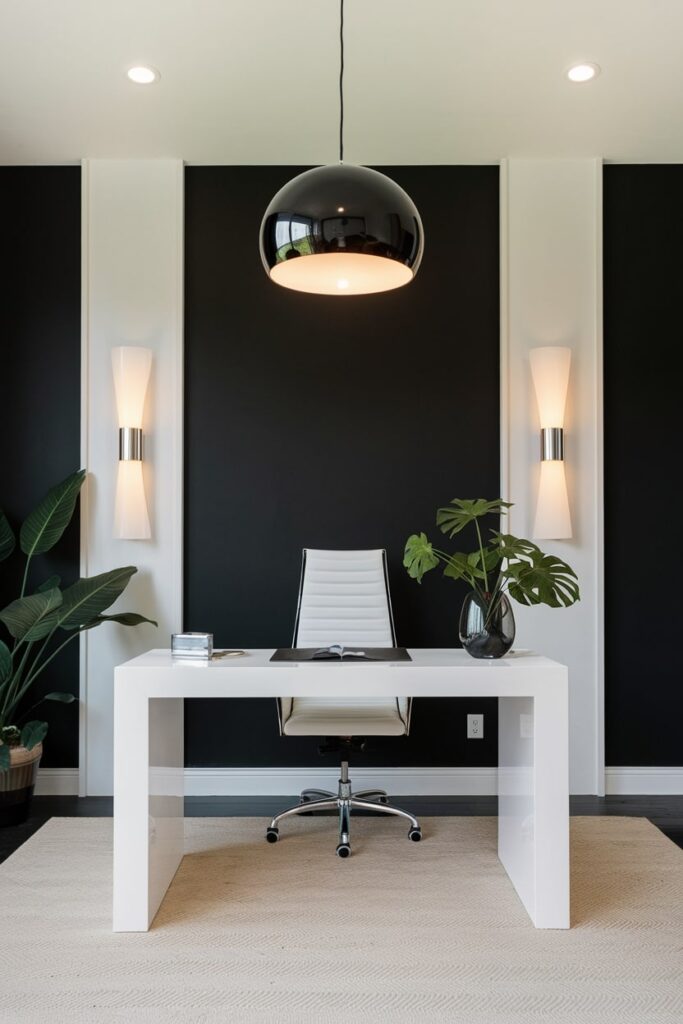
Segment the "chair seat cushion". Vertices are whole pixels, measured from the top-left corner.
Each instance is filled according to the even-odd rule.
[[[405,699],[385,698],[355,698],[347,702],[342,699],[300,697],[293,698],[291,712],[284,723],[283,732],[288,735],[345,736],[402,735],[406,734],[407,708]]]

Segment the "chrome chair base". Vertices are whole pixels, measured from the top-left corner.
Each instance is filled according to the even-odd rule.
[[[335,851],[339,857],[346,858],[351,854],[350,837],[350,819],[352,810],[361,810],[377,812],[401,817],[410,823],[408,838],[413,842],[421,841],[422,835],[418,820],[409,812],[389,804],[386,792],[378,789],[367,789],[354,794],[348,774],[348,762],[341,762],[341,775],[337,794],[330,791],[315,789],[305,789],[301,794],[299,804],[285,810],[272,819],[266,831],[267,842],[276,843],[279,838],[279,822],[284,819],[293,815],[308,814],[314,811],[339,811],[339,842]]]

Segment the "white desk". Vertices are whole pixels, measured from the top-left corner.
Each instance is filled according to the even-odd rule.
[[[534,925],[539,928],[569,928],[568,690],[566,666],[526,652],[495,661],[477,661],[458,649],[411,649],[412,662],[382,663],[270,663],[271,650],[251,650],[243,657],[196,664],[171,660],[170,651],[151,651],[115,669],[114,872],[114,931],[147,931],[183,857],[183,699],[335,695],[335,680],[344,676],[338,692],[349,696],[497,697],[499,709],[499,794],[498,855]],[[454,848],[452,860],[443,864],[443,871],[458,871],[458,851]],[[419,702],[412,713],[419,717]]]

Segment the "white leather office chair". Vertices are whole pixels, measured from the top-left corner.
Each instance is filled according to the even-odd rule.
[[[387,648],[396,646],[396,642],[386,566],[386,553],[383,549],[356,551],[332,551],[304,549],[298,606],[292,647],[319,648],[337,644],[358,648]],[[299,697],[279,699],[278,708],[281,736],[319,735],[338,739],[349,747],[354,737],[408,735],[412,698],[323,698]],[[389,804],[387,794],[380,790],[365,790],[353,795],[348,773],[348,761],[342,760],[338,793],[308,788],[302,791],[299,804],[274,816],[265,835],[270,843],[279,839],[279,822],[289,816],[319,810],[339,810],[339,842],[336,851],[341,858],[350,856],[350,814],[353,809],[371,810],[401,817],[410,823],[409,838],[414,841],[422,839],[418,819],[406,811]],[[330,671],[329,683],[340,681],[343,669]],[[327,667],[321,663],[320,672],[324,675]]]

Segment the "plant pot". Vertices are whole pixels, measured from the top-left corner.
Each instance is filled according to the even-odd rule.
[[[38,743],[30,752],[23,746],[10,747],[10,770],[0,773],[0,827],[22,824],[28,818],[39,764],[42,754],[42,744]]]
[[[515,636],[515,622],[513,612],[508,598],[504,595],[497,603],[492,613],[485,600],[472,591],[466,597],[461,610],[459,629],[460,640],[464,648],[472,657],[482,659],[494,659],[503,657],[511,649]]]

